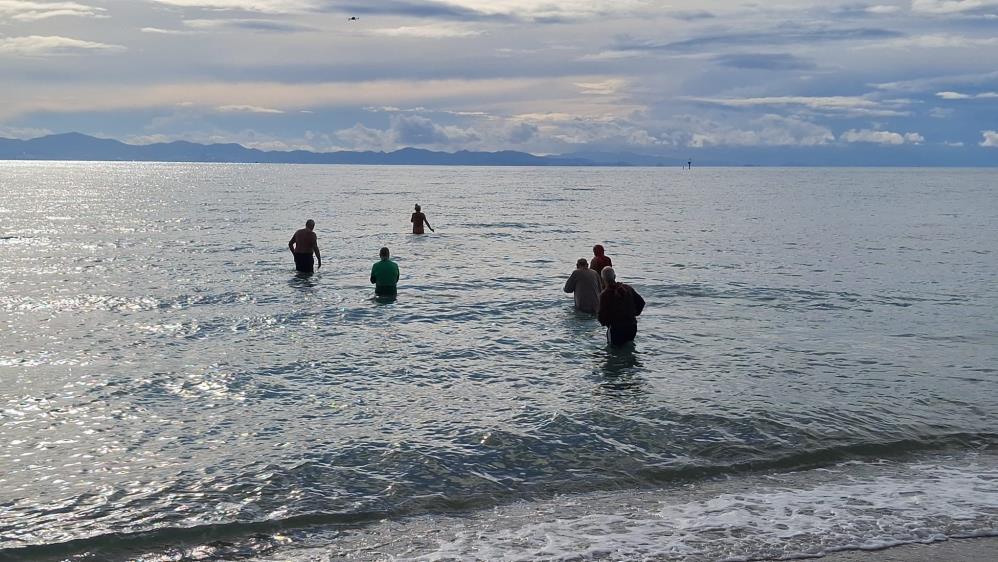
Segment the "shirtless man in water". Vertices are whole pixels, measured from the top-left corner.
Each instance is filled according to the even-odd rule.
[[[310,219],[306,222],[305,228],[297,230],[292,237],[288,244],[289,249],[293,253],[297,271],[302,272],[311,273],[314,271],[313,266],[312,254],[314,253],[318,263],[318,267],[321,268],[321,257],[317,242],[317,236],[314,232],[314,228],[315,224],[314,220]]]
[[[421,210],[420,205],[416,204],[414,208],[415,212],[411,216],[411,220],[413,227],[412,234],[424,234],[423,225],[429,227],[432,232],[436,232],[429,223],[425,215]]]

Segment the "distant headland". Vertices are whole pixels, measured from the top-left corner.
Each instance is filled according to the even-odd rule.
[[[342,151],[320,152],[301,150],[284,151],[249,148],[235,143],[205,144],[183,141],[137,145],[73,132],[45,136],[27,140],[0,138],[0,160],[163,162],[373,165],[506,166],[592,166],[689,168],[726,166],[745,167],[997,167],[996,149],[979,146],[958,148],[930,146],[922,144],[872,148],[862,144],[832,144],[823,147],[773,146],[734,147],[730,146],[691,147],[664,147],[658,155],[582,148],[566,154],[540,155],[510,150],[491,152],[463,150],[447,152],[408,147],[390,152],[370,151]]]
[[[405,148],[391,152],[359,151],[314,152],[302,150],[286,151],[268,151],[245,147],[238,144],[201,144],[184,141],[139,145],[127,144],[117,140],[98,138],[78,133],[67,133],[50,135],[28,140],[0,139],[0,160],[51,160],[242,163],[338,164],[373,165],[516,166],[679,166],[681,162],[640,155],[596,154],[594,158],[571,155],[555,156],[541,156],[515,151],[483,152],[470,151],[442,152],[413,148]]]

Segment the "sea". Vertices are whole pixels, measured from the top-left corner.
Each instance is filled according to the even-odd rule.
[[[998,534],[998,169],[421,167],[11,161],[0,163],[0,560],[277,561],[387,560],[732,561],[811,558],[838,551]],[[647,300],[634,345],[611,349],[596,318],[574,311],[563,282],[597,242],[605,246],[619,277]],[[323,266],[312,276],[296,274],[287,241],[310,218],[315,220]],[[368,272],[385,245],[402,270],[397,300],[376,300]],[[409,215],[418,202],[437,232],[412,236]]]

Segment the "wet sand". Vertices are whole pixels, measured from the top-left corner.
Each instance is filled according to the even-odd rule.
[[[993,562],[998,560],[998,537],[988,537],[984,538],[958,539],[929,544],[904,545],[875,551],[852,551],[836,553],[820,558],[824,562]]]

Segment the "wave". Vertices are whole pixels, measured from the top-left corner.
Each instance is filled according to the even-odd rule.
[[[683,488],[685,484],[729,481],[733,477],[755,478],[765,474],[790,474],[850,463],[908,461],[926,453],[998,451],[998,433],[953,433],[916,439],[850,444],[785,453],[771,458],[735,461],[708,465],[689,462],[669,466],[647,467],[628,473],[607,472],[602,479],[570,477],[553,486],[551,482],[528,486],[529,490],[512,490],[501,482],[495,482],[489,493],[466,493],[457,496],[451,483],[435,492],[420,485],[421,493],[388,501],[366,502],[383,508],[332,511],[316,510],[300,514],[263,519],[172,524],[129,532],[97,533],[88,537],[30,545],[29,539],[6,540],[0,551],[0,560],[19,560],[70,557],[89,553],[103,559],[125,559],[135,554],[161,548],[183,549],[188,546],[205,545],[216,550],[213,557],[242,557],[259,555],[282,546],[286,535],[316,527],[339,527],[360,528],[390,519],[486,510],[521,501],[550,501],[561,496],[615,491]],[[432,456],[417,452],[397,452],[380,458],[380,463],[427,466],[452,471]],[[257,472],[281,472],[279,479],[296,478],[295,473],[309,473],[318,469],[315,462],[307,462],[289,470],[273,466],[256,467]],[[489,482],[485,475],[470,476]],[[491,437],[495,442],[505,438]]]

